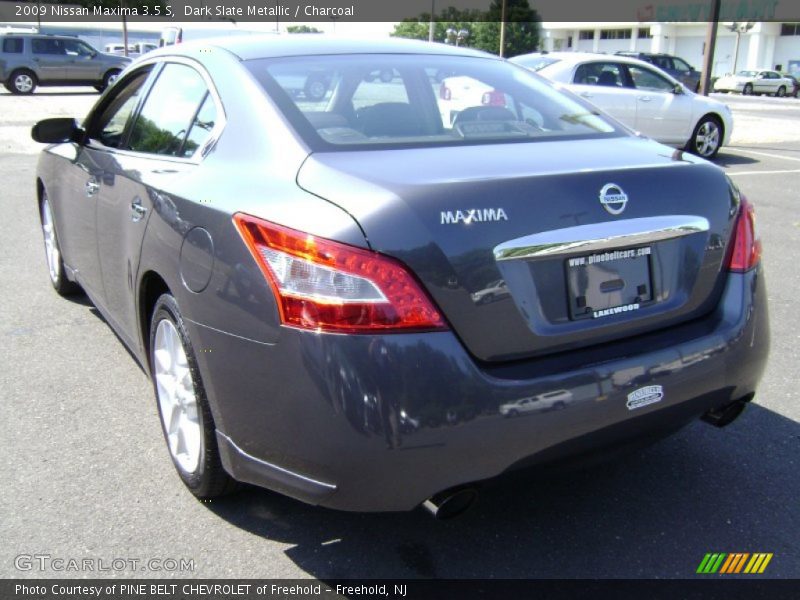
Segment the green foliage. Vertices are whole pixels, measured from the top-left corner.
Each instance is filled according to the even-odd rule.
[[[324,33],[319,29],[313,27],[305,25],[291,25],[286,28],[288,33]]]
[[[451,6],[435,14],[435,22],[434,41],[443,42],[447,39],[446,31],[450,28],[457,30],[466,29],[470,35],[458,44],[494,53],[499,55],[502,5],[502,0],[493,0],[488,10],[484,11],[472,9],[460,10]],[[538,13],[530,7],[528,0],[506,0],[505,57],[537,51],[540,37]],[[428,40],[429,32],[430,13],[422,13],[415,19],[407,19],[395,26],[392,36],[423,40]]]

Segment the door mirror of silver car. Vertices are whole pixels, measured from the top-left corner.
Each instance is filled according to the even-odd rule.
[[[78,141],[82,133],[74,118],[50,118],[38,122],[31,130],[31,136],[36,142],[43,143],[61,143],[73,141]]]
[[[676,83],[673,87],[673,93],[677,95],[680,95],[684,93],[684,89],[682,85],[680,83]]]

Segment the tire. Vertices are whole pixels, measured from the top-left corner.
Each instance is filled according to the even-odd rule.
[[[193,348],[176,301],[172,295],[165,293],[156,301],[151,320],[149,352],[152,378],[162,429],[172,461],[183,483],[198,499],[210,499],[235,491],[238,485],[223,468],[216,440],[215,426],[198,368]]]
[[[784,97],[786,94],[786,90],[785,86],[780,86],[777,91],[777,94],[776,92],[777,97]]]
[[[319,101],[324,98],[328,90],[328,86],[321,77],[311,76],[306,81],[304,88],[304,92],[307,99],[315,101]]]
[[[706,115],[700,119],[685,147],[686,150],[703,158],[710,159],[716,156],[722,144],[724,133],[722,124],[718,118],[712,115]]]
[[[58,294],[62,296],[70,296],[81,292],[80,286],[76,283],[69,280],[66,274],[52,211],[46,192],[44,192],[40,205],[40,217],[45,248],[46,259],[51,283]]]
[[[18,69],[12,73],[5,84],[7,88],[12,94],[21,95],[28,95],[32,94],[38,85],[38,80],[35,74],[31,71],[27,69]]]
[[[119,76],[121,72],[119,69],[111,69],[104,75],[102,83],[93,87],[102,93],[106,89],[114,83]]]
[[[519,416],[519,412],[517,410],[513,409],[511,409],[507,414],[509,415],[507,416],[513,418]]]
[[[744,86],[742,93],[744,95],[753,95],[753,88],[752,84],[749,83]]]

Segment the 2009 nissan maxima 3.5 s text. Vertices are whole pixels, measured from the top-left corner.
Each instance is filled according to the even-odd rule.
[[[664,435],[699,417],[723,426],[752,399],[768,355],[768,309],[752,206],[717,166],[635,135],[578,98],[561,92],[523,68],[475,51],[407,41],[349,42],[310,36],[271,36],[172,46],[134,61],[82,122],[55,118],[35,125],[33,139],[50,144],[41,155],[36,179],[50,280],[61,295],[83,289],[152,378],[167,446],[179,475],[194,494],[205,499],[231,490],[235,481],[250,482],[314,504],[355,511],[408,510],[420,504],[451,515],[470,502],[473,484],[511,469]],[[304,95],[302,81],[325,74],[325,94]]]

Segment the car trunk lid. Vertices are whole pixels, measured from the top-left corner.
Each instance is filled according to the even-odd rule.
[[[399,259],[411,268],[440,307],[454,330],[473,355],[483,361],[509,360],[582,347],[665,327],[709,312],[721,293],[723,262],[737,204],[723,173],[715,166],[645,139],[614,139],[324,153],[312,154],[298,172],[299,186],[339,206],[357,219],[372,249]]]

